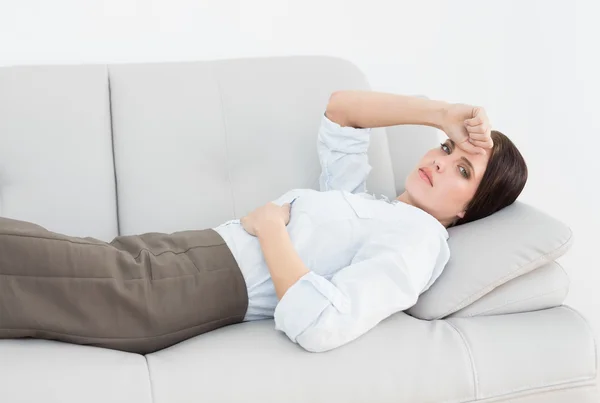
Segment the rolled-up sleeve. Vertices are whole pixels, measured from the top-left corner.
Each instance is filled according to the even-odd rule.
[[[274,313],[275,329],[283,331],[294,342],[311,352],[321,352],[333,349],[354,340],[376,326],[380,321],[397,312],[407,309],[416,303],[421,290],[430,278],[434,268],[440,248],[439,242],[435,240],[411,246],[400,251],[394,250],[393,243],[383,247],[380,243],[371,243],[361,248],[350,265],[337,272],[330,281],[312,271],[306,274],[289,288],[277,305]]]
[[[320,191],[337,190],[345,190],[351,193],[367,192],[366,181],[372,168],[368,161],[367,151],[369,146],[371,128],[365,128],[343,127],[329,119],[323,114],[318,134],[317,149],[322,170],[319,179]]]

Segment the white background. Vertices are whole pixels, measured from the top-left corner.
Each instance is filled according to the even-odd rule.
[[[479,104],[487,109],[494,127],[508,135],[520,149],[528,163],[530,177],[519,200],[530,203],[562,220],[574,230],[574,246],[559,262],[565,267],[572,281],[566,304],[575,307],[591,321],[597,337],[600,332],[600,237],[597,230],[600,225],[600,98],[600,46],[599,7],[595,1],[506,1],[288,0],[218,1],[182,0],[0,0],[0,65],[94,63],[197,60],[261,56],[309,54],[333,55],[349,59],[365,72],[374,90],[410,94],[422,94],[447,101]]]

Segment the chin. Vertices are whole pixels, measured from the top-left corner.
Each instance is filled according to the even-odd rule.
[[[409,196],[412,201],[416,202],[423,199],[424,195],[424,191],[420,188],[420,184],[417,181],[421,179],[417,177],[415,181],[413,178],[408,177],[404,184],[404,191],[408,193]]]
[[[432,192],[433,188],[426,182],[421,179],[418,171],[414,171],[414,173],[409,176],[405,182],[405,189],[409,194],[412,201],[415,205],[421,208],[429,205],[428,201],[436,197]]]

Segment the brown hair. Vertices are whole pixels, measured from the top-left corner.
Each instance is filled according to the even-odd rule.
[[[473,197],[466,207],[465,216],[450,224],[447,228],[464,224],[486,217],[513,203],[522,191],[527,181],[528,171],[524,158],[511,140],[501,132],[492,130],[491,137],[494,143],[487,166],[481,181]]]

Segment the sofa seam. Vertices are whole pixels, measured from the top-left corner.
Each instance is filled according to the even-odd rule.
[[[566,241],[561,245],[559,247],[548,253],[540,256],[529,264],[518,268],[512,271],[503,277],[499,279],[487,287],[482,291],[475,293],[464,299],[459,303],[455,307],[451,308],[446,312],[432,319],[442,319],[448,315],[458,311],[469,305],[464,303],[470,300],[479,295],[480,296],[474,300],[476,300],[486,295],[497,287],[517,277],[518,276],[511,277],[520,271],[524,274],[530,272],[543,265],[551,262],[560,256],[551,257],[549,256],[557,255],[564,249],[568,247],[573,237],[573,233],[570,229],[570,235]],[[545,259],[545,263],[535,266],[540,261]],[[528,268],[535,265],[534,269],[523,269],[523,267]]]
[[[149,364],[147,355],[143,355],[144,359],[145,359],[148,376],[149,384],[150,387],[149,388],[150,393],[151,403],[154,403],[155,399],[154,398],[154,389],[151,375],[150,366]]]
[[[115,153],[114,130],[113,113],[112,96],[110,74],[110,70],[108,65],[106,65],[108,88],[109,115],[110,119],[110,127],[111,139],[112,153],[113,171],[115,191],[116,214],[117,224],[117,231],[118,235],[121,235],[121,224],[119,208],[119,195],[117,179],[116,158]]]
[[[531,395],[533,396],[545,393],[564,390],[586,388],[597,388],[597,385],[593,383],[588,383],[573,385],[575,383],[589,382],[590,378],[581,380],[575,379],[563,382],[546,385],[529,387],[528,389],[515,389],[504,391],[499,394],[481,399],[469,400],[464,400],[459,403],[495,402],[496,401],[503,402],[508,400],[505,399],[512,399],[516,397]]]
[[[514,300],[510,301],[498,306],[484,311],[472,313],[466,317],[472,317],[487,314],[496,310],[521,302],[529,301],[531,299],[543,297],[564,289],[564,287],[560,287],[547,292],[531,296],[527,298],[518,300]],[[561,306],[561,304],[553,306],[556,307]],[[532,312],[530,311],[523,311],[526,312]]]
[[[595,334],[590,324],[586,318],[579,312],[571,307],[563,304],[561,307],[569,310],[578,316],[584,323],[590,335],[591,335],[594,347],[594,354],[595,360],[594,364],[595,368],[595,373],[591,379],[597,378],[598,374],[598,348],[596,339]]]
[[[474,361],[473,354],[464,336],[460,330],[453,324],[448,320],[444,321],[458,334],[462,341],[465,347],[471,366],[473,383],[474,387],[474,396],[477,401],[479,398],[479,389],[477,373]]]
[[[231,196],[233,204],[233,217],[236,217],[235,204],[235,196],[232,183],[231,176],[230,158],[229,143],[229,139],[226,119],[221,85],[218,74],[215,69],[213,64],[213,75],[215,79],[219,97],[219,102],[221,109],[221,120],[222,120],[225,138],[226,160],[227,172],[227,176],[229,183],[231,191]]]

